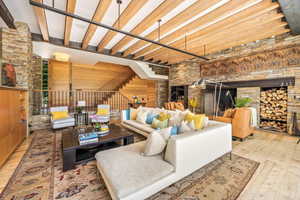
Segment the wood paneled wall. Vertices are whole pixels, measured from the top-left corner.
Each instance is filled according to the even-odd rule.
[[[82,89],[103,90],[113,90],[121,84],[131,76],[134,72],[128,67],[120,65],[99,62],[95,65],[85,65],[72,63],[72,83],[73,89]]]
[[[49,66],[49,86],[50,90],[69,90],[69,84],[71,84],[73,90],[81,89],[84,90],[93,90],[110,91],[119,90],[121,94],[128,98],[129,101],[133,101],[132,96],[137,96],[140,98],[144,98],[147,103],[147,106],[155,107],[157,104],[157,98],[156,81],[151,80],[147,80],[141,79],[137,77],[133,78],[135,74],[129,67],[115,64],[105,63],[100,62],[95,65],[87,65],[72,63],[65,63],[51,60]]]
[[[0,168],[5,161],[6,161],[9,156],[23,140],[26,136],[27,130],[27,92],[22,90],[0,88],[0,120],[1,124],[0,129]]]
[[[70,85],[71,81],[71,63],[69,62],[63,62],[52,60],[50,60],[49,63],[48,67],[49,67],[48,71],[49,75],[48,83],[49,87],[49,90],[69,90]]]

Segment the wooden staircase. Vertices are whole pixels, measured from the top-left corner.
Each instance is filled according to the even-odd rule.
[[[120,87],[119,86],[119,90],[114,93],[108,98],[103,102],[106,104],[115,105],[114,101],[115,102],[120,102],[119,98],[122,96],[124,102],[122,102],[122,108],[125,108],[124,109],[128,108],[128,103],[132,102],[132,97],[134,96],[138,96],[139,98],[143,98],[147,102],[147,106],[151,106],[153,107],[156,105],[155,102],[156,99],[154,93],[155,95],[155,84],[153,81],[149,80],[145,80],[140,78],[136,75],[135,75],[127,82]],[[111,106],[114,107],[118,107],[116,106]]]
[[[138,76],[135,74],[133,74],[121,84],[116,88],[114,88],[112,92],[111,90],[102,100],[103,102],[107,102],[108,100],[109,99],[118,92],[124,87],[128,84],[135,78]]]

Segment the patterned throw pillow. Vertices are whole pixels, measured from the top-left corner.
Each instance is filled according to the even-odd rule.
[[[148,113],[147,116],[146,123],[148,124],[152,124],[152,123],[154,119],[155,118],[159,115],[152,113]]]
[[[168,120],[161,121],[155,118],[154,117],[151,127],[155,129],[163,129],[168,127]]]

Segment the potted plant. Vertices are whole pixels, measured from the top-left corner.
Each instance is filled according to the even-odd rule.
[[[238,108],[245,107],[249,106],[249,105],[252,101],[252,99],[248,97],[244,97],[242,98],[236,98],[236,102],[235,107]]]

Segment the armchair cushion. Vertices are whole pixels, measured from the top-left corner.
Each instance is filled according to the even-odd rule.
[[[96,115],[109,115],[109,110],[108,109],[98,108],[97,111]]]
[[[64,119],[69,117],[68,112],[64,111],[56,111],[58,112],[53,112],[51,113],[52,115],[53,120],[57,120]]]
[[[56,124],[60,124],[65,123],[75,122],[75,119],[73,117],[69,117],[68,115],[68,117],[61,119],[52,120],[52,123]]]

